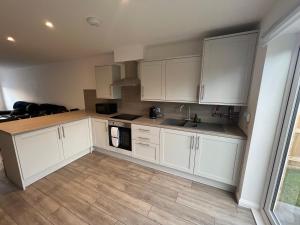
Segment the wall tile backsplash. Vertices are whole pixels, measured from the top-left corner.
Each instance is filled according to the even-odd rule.
[[[159,102],[145,102],[140,100],[140,87],[122,87],[122,99],[118,100],[114,100],[96,99],[96,90],[92,89],[84,90],[85,109],[89,111],[95,111],[95,103],[101,103],[114,102],[118,104],[118,113],[124,113],[142,115],[148,115],[150,106],[156,106],[160,107],[164,117],[167,118],[185,119],[187,111],[187,106],[190,106],[191,116],[192,120],[196,113],[202,122],[218,123],[227,124],[237,124],[238,118],[231,120],[224,117],[216,116],[212,116],[212,113],[216,106],[208,105],[191,104],[183,103]],[[219,112],[221,113],[228,114],[228,106],[219,106]],[[181,113],[180,111],[180,105],[185,105]],[[239,111],[239,108],[234,110]]]

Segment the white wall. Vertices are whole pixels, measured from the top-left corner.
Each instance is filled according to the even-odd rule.
[[[273,149],[273,145],[284,93],[289,72],[292,55],[296,49],[297,40],[296,36],[286,36],[278,39],[269,44],[267,49],[266,60],[264,65],[255,114],[251,123],[252,128],[249,132],[247,144],[246,148],[245,161],[242,173],[238,196],[240,204],[246,206],[254,208],[260,208],[263,197],[263,194],[270,157]],[[254,92],[249,95],[255,96],[259,88],[255,87],[250,90]],[[255,103],[252,107],[255,108]]]
[[[274,25],[280,20],[285,17],[289,15],[297,6],[300,6],[300,0],[277,0],[273,7],[272,8],[263,20],[261,24],[261,34],[263,35]]]
[[[49,64],[23,68],[4,70],[0,75],[0,83],[5,104],[7,109],[11,109],[14,102],[18,100],[30,101],[40,103],[51,103],[64,105],[68,108],[77,108],[84,109],[83,89],[95,89],[94,65],[100,65],[111,64],[113,61],[113,54],[106,54],[100,56],[67,62]]]
[[[113,63],[113,54],[106,54],[95,57],[66,62],[49,64],[15,69],[9,69],[0,73],[0,83],[6,108],[11,109],[14,102],[19,100],[30,101],[40,103],[44,102],[64,105],[68,108],[77,108],[84,109],[84,104],[83,89],[95,89],[94,65],[105,65]],[[145,51],[145,59],[156,59],[186,55],[200,54],[202,44],[201,40],[193,40],[156,46],[147,47]],[[121,77],[125,77],[123,73]]]

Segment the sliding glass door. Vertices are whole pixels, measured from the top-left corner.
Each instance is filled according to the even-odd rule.
[[[293,80],[290,91],[288,91],[287,98],[288,102],[282,114],[284,119],[281,125],[280,133],[278,133],[278,140],[276,152],[273,158],[274,159],[274,163],[271,168],[272,173],[264,209],[269,220],[272,225],[300,225],[300,111],[299,107],[300,97],[300,72],[299,51],[298,53],[298,59],[292,72],[293,76]]]

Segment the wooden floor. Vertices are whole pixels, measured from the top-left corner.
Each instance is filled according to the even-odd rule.
[[[173,224],[192,225],[196,224],[207,225],[246,225],[255,224],[252,214],[249,210],[237,207],[232,194],[171,175],[144,167],[125,161],[96,153],[92,153],[72,163],[60,170],[33,184],[24,191],[17,190],[6,184],[0,185],[0,224],[20,224],[29,225],[39,224],[74,225],[99,224],[108,225],[112,224],[121,225],[136,225]]]

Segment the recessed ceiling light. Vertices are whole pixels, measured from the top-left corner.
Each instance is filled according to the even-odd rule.
[[[94,17],[87,17],[86,20],[89,25],[97,27],[100,25],[100,20],[98,18]]]
[[[46,20],[45,25],[50,28],[54,28],[54,26],[52,22],[48,21],[47,22]]]
[[[129,3],[129,0],[121,0],[122,5],[123,4],[125,4]]]
[[[12,42],[16,42],[14,38],[10,36],[9,35],[6,39],[7,41]]]

